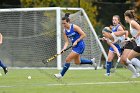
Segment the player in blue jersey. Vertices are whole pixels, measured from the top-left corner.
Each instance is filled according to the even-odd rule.
[[[113,48],[111,46],[109,49],[107,62],[106,63],[106,74],[104,75],[109,76],[110,76],[110,70],[112,66],[112,62],[115,55],[115,52]],[[122,26],[120,21],[120,17],[118,15],[114,15],[112,19],[113,26],[112,29],[113,34],[114,33],[120,31],[124,31],[123,27]],[[121,53],[121,48],[119,44],[115,44],[114,42],[114,44],[117,48],[120,53]]]
[[[80,55],[84,52],[85,46],[85,44],[83,40],[86,36],[86,35],[79,26],[78,26],[74,24],[70,24],[69,13],[66,13],[64,17],[62,19],[62,24],[64,27],[64,32],[63,30],[64,34],[63,32],[64,35],[65,43],[63,48],[62,51],[67,48],[67,47],[69,44],[69,38],[72,44],[73,45],[72,50],[65,60],[65,63],[62,70],[59,74],[54,74],[55,77],[59,79],[63,77],[66,72],[69,68],[70,66],[70,62],[73,61],[76,63],[74,64],[90,64],[94,66],[96,70],[97,68],[97,64],[95,62],[95,58],[89,60],[87,59],[80,58]]]
[[[119,38],[120,39],[116,39],[116,41],[121,39],[120,38],[122,39],[120,40],[124,42],[124,43],[123,45],[120,41],[119,43],[117,42],[115,43],[117,44],[120,46],[124,46],[120,48],[123,48],[124,50],[121,56],[121,60],[120,60],[122,64],[123,62],[124,66],[125,64],[127,68],[133,73],[132,78],[135,78],[139,76],[138,73],[139,75],[138,70],[136,73],[136,70],[133,65],[135,65],[135,67],[140,68],[140,65],[138,63],[139,60],[137,58],[133,58],[132,60],[132,64],[130,64],[126,63],[126,59],[128,55],[132,48],[132,47],[136,46],[135,45],[133,41],[130,41],[126,42],[128,40],[125,41],[123,36],[120,36],[124,34],[122,31],[117,31],[117,32],[113,32],[115,36],[116,35],[115,38]],[[106,28],[102,30],[104,30],[104,31],[103,35],[104,33],[106,38],[110,38],[110,42],[112,37],[110,34],[110,30],[109,32],[107,28]],[[125,38],[126,40],[128,36],[128,33],[126,33],[127,35]],[[111,74],[105,74],[109,76]],[[114,39],[115,41],[114,36],[112,40]],[[113,41],[110,43],[114,43]],[[114,47],[111,48],[114,49]],[[125,32],[127,32],[126,30]],[[115,34],[117,33],[117,35]]]
[[[125,40],[123,36],[119,37],[118,38],[117,36],[118,40],[119,41],[115,42],[121,46],[121,51],[122,49],[121,54],[119,52],[115,45],[114,45],[112,40],[108,39],[110,38],[110,32],[107,31],[103,29],[106,34],[104,38],[100,39],[103,40],[107,41],[108,45],[109,45],[113,48],[119,58],[120,55],[120,62],[126,66],[127,69],[131,71],[133,75],[132,74],[132,78],[136,78],[140,76],[139,74],[140,70],[140,62],[137,58],[133,58],[132,60],[132,64],[128,64],[126,61],[126,59],[131,50],[135,47],[136,47],[136,43],[132,40],[134,39],[130,39],[128,36],[128,32],[126,36],[125,34]],[[121,34],[124,32],[119,32],[116,34]],[[117,64],[116,62],[115,67],[117,67],[118,62]],[[107,26],[106,28],[108,30],[109,30]]]
[[[0,65],[3,69],[5,74],[7,74],[8,70],[6,66],[3,64],[1,60],[0,61]],[[1,33],[0,34],[0,44],[2,44],[3,37]]]

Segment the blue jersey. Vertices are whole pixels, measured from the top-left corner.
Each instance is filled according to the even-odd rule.
[[[120,25],[119,23],[118,25],[113,27],[112,30],[112,32],[117,32],[118,28]],[[119,44],[114,44],[117,48],[120,53],[121,53],[121,48]],[[114,52],[114,49],[111,47],[108,49],[113,52]]]
[[[71,30],[65,30],[67,29],[64,30],[67,37],[71,40],[72,44],[78,39],[80,38],[80,34],[76,31],[74,29],[73,24],[71,24],[70,29]],[[73,51],[79,54],[82,54],[84,52],[85,46],[84,42],[85,41],[81,40],[77,43],[77,45],[72,48]]]
[[[79,38],[80,38],[80,34],[78,32],[74,31],[73,24],[71,24],[70,30],[66,30],[65,28],[65,32],[68,38],[71,40],[72,44]],[[82,40],[78,41],[80,42],[84,41]]]
[[[113,26],[112,31],[113,32],[117,32],[118,28],[120,25],[119,23],[117,26]]]

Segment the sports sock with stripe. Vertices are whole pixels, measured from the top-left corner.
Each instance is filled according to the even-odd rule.
[[[112,62],[108,62],[107,60],[106,69],[106,73],[110,73],[110,70],[112,66]]]
[[[65,63],[63,68],[60,74],[63,76],[64,76],[64,75],[69,68],[70,67],[70,63]]]
[[[92,64],[92,61],[88,59],[81,58],[80,61],[82,62],[79,64]]]
[[[2,63],[2,62],[0,59],[0,66],[3,68],[7,67]]]
[[[127,58],[126,64],[127,63],[128,64],[127,68],[134,74],[138,73],[137,72],[133,65],[132,66],[132,61],[131,61]]]

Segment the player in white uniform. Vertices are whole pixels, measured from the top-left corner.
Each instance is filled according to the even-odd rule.
[[[129,22],[130,27],[130,31],[131,35],[135,38],[135,41],[137,45],[136,47],[132,49],[128,55],[126,60],[127,64],[135,64],[136,66],[140,66],[140,61],[133,58],[136,58],[134,57],[140,56],[140,26],[135,16],[135,14],[134,10],[128,10],[124,13],[125,19],[125,20],[128,24]],[[139,77],[139,73],[138,75],[137,72],[135,69],[131,69],[133,70],[133,76],[135,77]]]
[[[127,34],[126,35],[122,35],[125,34],[121,31],[119,31],[115,33],[114,34],[118,33],[116,34],[121,34],[115,38],[117,38],[115,44],[117,44],[121,47],[123,51],[121,51],[121,55],[117,48],[113,43],[115,43],[111,40],[113,39],[109,39],[110,35],[111,35],[109,29],[110,31],[109,27],[105,27],[103,30],[104,34],[105,32],[105,37],[101,39],[103,40],[106,40],[109,45],[113,48],[117,55],[117,56],[121,58],[120,62],[125,65],[128,69],[129,70],[133,73],[133,69],[136,70],[133,65],[135,65],[135,67],[139,70],[140,69],[140,65],[138,65],[137,66],[136,61],[140,61],[136,58],[133,58],[133,63],[132,64],[128,64],[126,63],[126,59],[131,50],[136,46],[135,42],[133,41],[129,38],[128,39],[128,31],[125,30],[126,33],[127,31]],[[114,65],[117,67],[117,65],[119,61],[118,59],[118,62]],[[135,74],[134,76],[133,74],[132,78],[136,78]],[[116,68],[115,67],[113,71],[112,69],[113,72]],[[139,72],[138,70],[137,73]],[[121,35],[123,36],[120,36]]]

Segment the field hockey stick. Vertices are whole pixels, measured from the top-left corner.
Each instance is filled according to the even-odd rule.
[[[115,72],[117,68],[119,63],[120,63],[120,57],[118,57],[117,61],[114,67],[115,68],[111,70],[111,73],[114,73]]]
[[[107,41],[107,38],[103,37],[98,39],[102,41]]]
[[[133,37],[131,38],[129,38],[124,41],[132,41],[136,38]]]
[[[60,55],[71,48],[73,47],[71,46],[69,46],[69,47],[65,49],[58,54],[53,55],[53,56],[48,59],[46,58],[41,61],[45,64],[51,61],[57,57],[59,55]]]

